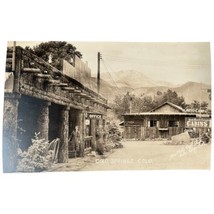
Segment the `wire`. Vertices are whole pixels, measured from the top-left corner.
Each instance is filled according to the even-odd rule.
[[[106,60],[105,60],[105,64],[107,64],[110,69],[114,74],[115,72],[112,68],[109,63],[106,62]],[[121,79],[120,78],[120,82],[125,84],[126,86],[127,84],[127,82],[126,82]],[[111,76],[110,72],[109,73]],[[113,78],[112,77],[112,79],[113,79]],[[115,82],[115,81],[114,80],[114,82]]]
[[[119,88],[116,82],[110,73],[106,65],[107,64],[105,64],[103,59],[101,59],[101,61],[103,64],[111,79],[115,85],[118,90],[119,90]]]

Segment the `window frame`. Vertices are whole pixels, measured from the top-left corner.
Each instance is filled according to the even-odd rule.
[[[173,127],[171,128],[175,127],[179,127],[179,121],[175,120],[169,120],[168,123],[168,127]]]

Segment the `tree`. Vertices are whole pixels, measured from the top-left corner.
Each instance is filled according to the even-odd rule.
[[[145,96],[143,97],[134,97],[134,98],[132,102],[132,112],[136,112],[134,113],[141,112],[146,112],[152,109],[154,105],[153,100],[151,96]]]
[[[200,108],[200,102],[196,100],[193,100],[192,104],[191,105],[193,109],[199,110]]]
[[[163,93],[161,91],[157,91],[156,95],[157,94],[159,96],[161,96]]]
[[[50,55],[52,56],[52,65],[57,68],[57,69],[62,70],[62,60],[64,59],[68,61],[72,61],[70,60],[74,58],[75,54],[76,55],[81,58],[82,56],[82,55],[78,50],[77,52],[76,47],[71,44],[64,41],[51,41],[47,42],[43,42],[40,44],[36,46],[32,49],[28,47],[24,48],[29,51],[30,51],[39,57],[48,62]]]
[[[121,117],[121,115],[126,113],[130,112],[130,102],[134,100],[132,99],[135,98],[128,93],[130,92],[127,92],[123,97],[121,96],[116,96],[114,101],[114,105],[113,108],[115,109],[115,113],[117,114],[120,119]]]
[[[208,106],[208,102],[204,101],[201,103],[201,108],[205,110],[207,110]]]
[[[169,89],[168,88],[167,92],[164,92],[163,96],[161,101],[162,103],[167,102],[167,101],[179,106],[180,106],[185,109],[186,108],[186,104],[183,96],[178,96],[178,94],[176,92]]]
[[[167,101],[184,108],[186,107],[186,104],[184,99],[183,96],[179,96],[176,92],[171,90],[167,90],[167,91],[163,93],[159,91],[156,94],[153,99],[151,96],[139,96],[131,95],[128,91],[123,97],[121,96],[116,96],[115,101],[115,103],[113,107],[115,109],[115,113],[117,114],[119,119],[121,119],[121,115],[126,113],[133,112],[131,113],[147,112],[156,107],[162,104]]]

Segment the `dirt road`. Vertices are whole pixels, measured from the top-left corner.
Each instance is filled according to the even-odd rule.
[[[89,170],[137,170],[144,169],[142,170],[157,169],[210,169],[210,145],[193,146],[187,145],[167,145],[163,142],[153,141],[127,141],[123,142],[124,148],[120,149],[114,150],[114,152],[106,158],[96,158],[95,156],[95,161],[89,163],[81,169],[82,171]]]

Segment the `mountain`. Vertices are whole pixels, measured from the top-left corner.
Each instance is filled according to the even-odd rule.
[[[148,96],[152,96],[156,95],[157,91],[164,92],[168,90],[169,89],[176,92],[179,96],[183,96],[185,98],[185,102],[188,104],[192,103],[194,101],[192,100],[204,101],[208,102],[210,107],[211,103],[209,99],[209,94],[207,91],[207,89],[211,89],[211,86],[207,85],[207,84],[192,82],[188,82],[178,87],[168,87],[164,86],[150,87],[142,87],[134,90],[132,93],[138,96],[146,95]]]
[[[110,76],[108,73],[101,73],[101,85],[100,90],[101,94],[111,102],[114,100],[116,95],[121,96],[128,92],[129,92],[137,96],[150,96],[154,97],[156,95],[157,91],[164,92],[170,89],[176,92],[180,96],[184,97],[187,104],[193,103],[193,100],[204,101],[208,102],[210,107],[211,104],[207,90],[207,89],[211,89],[211,86],[203,83],[191,82],[190,81],[184,84],[180,85],[175,85],[171,83],[163,81],[155,81],[145,75],[141,72],[133,70],[128,70],[126,71],[119,71]],[[96,78],[92,78],[92,84],[95,91],[96,87]]]
[[[211,89],[211,86],[203,83],[192,82],[188,82],[176,88],[176,92],[180,95],[182,95],[185,99],[186,103],[190,103],[194,100],[202,101],[206,101],[206,102],[210,103],[209,96],[209,92],[208,94],[207,89]]]
[[[159,86],[163,86],[173,88],[181,86],[179,84],[175,84],[165,81],[156,81],[156,84]]]
[[[148,77],[144,74],[141,72],[134,70],[125,70],[127,71],[122,70],[117,72],[109,74],[110,73],[102,73],[100,77],[112,85],[120,88],[123,87],[127,87],[135,89],[135,88],[144,87],[153,87],[157,85],[155,81]]]

